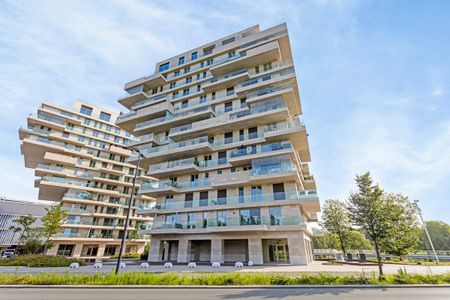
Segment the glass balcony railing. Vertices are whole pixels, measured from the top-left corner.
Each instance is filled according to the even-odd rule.
[[[210,80],[207,84],[211,84],[222,80],[230,78],[243,74],[247,72],[247,69],[243,68],[229,73],[222,76],[216,77]]]
[[[283,150],[292,148],[292,144],[289,142],[276,142],[278,143],[264,144],[260,146],[262,147],[251,147],[253,148],[248,147],[243,149],[234,150],[230,153],[231,158],[238,157],[255,154],[269,152]]]
[[[53,166],[45,164],[39,163],[37,164],[37,168],[49,170],[54,171],[60,172],[64,170],[64,168],[60,166]]]
[[[274,164],[272,165],[261,166],[254,168],[252,168],[251,175],[252,176],[260,176],[279,173],[284,173],[296,171],[296,167],[293,165]]]
[[[276,79],[286,75],[292,74],[295,72],[293,68],[290,68],[282,70],[281,71],[261,76],[262,77],[255,78],[245,81],[237,86],[237,89],[243,88],[267,81]]]
[[[142,185],[141,190],[143,192],[149,191],[157,189],[162,189],[172,187],[179,189],[185,189],[199,187],[203,187],[210,186],[210,181],[208,180],[199,180],[184,182],[176,182],[169,180],[163,180],[165,181],[161,181],[154,183],[147,183]]]
[[[177,149],[202,143],[208,142],[208,137],[204,136],[206,137],[201,137],[184,141],[176,142],[161,146],[150,148],[140,149],[142,154],[156,153],[159,152],[166,151],[174,149]]]
[[[171,115],[173,114],[167,114],[166,116],[139,123],[136,125],[136,129],[155,124],[157,124],[173,120],[181,119],[185,117],[191,116],[204,111],[206,111],[210,108],[207,106],[203,106],[205,107],[200,107],[193,110],[177,114]]]
[[[138,113],[135,111],[130,111],[130,112],[123,114],[121,114],[121,115],[117,117],[117,121],[122,121],[126,119],[130,118],[136,115]]]
[[[251,216],[248,220],[236,218],[237,217],[223,219],[219,220],[215,219],[207,219],[196,221],[180,221],[171,223],[161,222],[157,222],[152,225],[152,230],[177,229],[187,230],[198,229],[202,229],[224,227],[237,227],[261,225],[268,226],[283,226],[292,225],[301,226],[307,224],[306,218],[300,215],[296,216],[281,216],[277,217],[273,216]]]
[[[233,205],[231,206],[243,205],[253,203],[265,203],[274,202],[274,205],[276,205],[278,201],[283,201],[303,199],[314,197],[317,195],[315,190],[306,190],[308,191],[296,192],[297,191],[291,192],[265,193],[254,192],[252,195],[218,198],[212,199],[205,199],[193,200],[189,208],[214,207],[226,205]],[[160,203],[156,203],[152,209],[157,210],[171,210],[182,209],[187,208],[185,201],[176,201],[178,202]]]
[[[165,99],[166,98],[166,94],[159,94],[150,98],[138,101],[134,103],[131,107],[132,111],[133,110],[138,107],[141,106],[155,102],[156,102],[159,100]]]
[[[37,116],[37,118],[43,120],[47,121],[61,125],[63,125],[65,126],[67,122],[63,119],[58,117],[53,116],[53,115],[41,112],[39,112]]]
[[[279,91],[291,88],[293,87],[289,84],[284,84],[286,85],[281,85],[273,87],[271,87],[259,90],[255,92],[249,93],[246,95],[247,99],[250,99],[256,97],[262,96],[268,94],[274,93]]]
[[[274,110],[281,108],[286,107],[284,103],[285,102],[271,102],[273,103],[269,103],[253,107],[247,110],[241,111],[236,113],[230,114],[230,119],[235,119],[240,118],[251,115],[262,113],[269,111]]]

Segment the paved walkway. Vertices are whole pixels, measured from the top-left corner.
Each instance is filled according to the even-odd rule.
[[[258,266],[248,267],[246,266],[242,269],[237,269],[231,266],[224,266],[219,269],[214,269],[209,266],[199,266],[195,269],[188,269],[186,265],[176,265],[171,269],[164,269],[163,266],[152,266],[148,269],[140,269],[138,265],[128,265],[125,270],[120,270],[123,272],[138,271],[153,272],[157,273],[164,272],[181,272],[185,273],[200,272],[260,272],[267,273],[271,272],[298,273],[316,273],[320,272],[343,273],[364,273],[368,274],[379,271],[377,265],[371,266],[345,265],[329,265],[323,262],[315,261],[307,266],[292,266],[288,265]],[[115,267],[114,265],[104,265],[102,269],[95,269],[91,266],[84,266],[77,269],[71,269],[67,267],[53,268],[39,268],[17,267],[0,267],[0,273],[82,273],[86,274],[103,273],[111,273]],[[400,268],[405,269],[408,273],[433,274],[437,274],[450,273],[450,266],[428,266],[406,265],[399,265],[385,264],[383,269],[386,274],[397,273]]]

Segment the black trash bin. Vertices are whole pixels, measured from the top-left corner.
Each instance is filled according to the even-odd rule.
[[[359,255],[359,259],[360,263],[364,263],[367,262],[366,255],[364,253],[360,253]]]
[[[352,262],[353,260],[353,255],[351,253],[347,253],[347,260],[348,262]]]

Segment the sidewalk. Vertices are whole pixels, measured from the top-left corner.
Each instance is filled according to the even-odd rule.
[[[225,272],[258,272],[269,273],[273,272],[294,273],[318,273],[322,272],[329,273],[340,273],[344,274],[355,273],[378,273],[378,266],[338,265],[328,265],[320,261],[315,261],[307,266],[291,266],[287,265],[257,266],[248,267],[246,266],[242,269],[237,269],[231,266],[224,266],[219,269],[214,269],[210,266],[199,266],[195,269],[188,269],[186,265],[176,265],[171,269],[164,269],[162,265],[158,266],[152,266],[148,269],[140,269],[138,265],[128,265],[125,270],[121,270],[121,272],[151,272],[155,273],[166,272],[181,272],[185,273],[204,272],[212,272],[216,273]],[[79,269],[71,269],[67,267],[51,268],[6,267],[0,267],[0,273],[19,273],[23,274],[28,273],[77,273],[84,274],[111,273],[115,269],[115,265],[104,265],[102,269],[93,269],[92,265],[80,267]],[[436,274],[450,273],[450,266],[433,266],[399,265],[385,264],[383,269],[386,274],[397,273],[399,269],[406,269],[407,273],[427,274],[431,273]]]

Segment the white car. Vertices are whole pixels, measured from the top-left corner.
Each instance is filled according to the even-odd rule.
[[[1,257],[3,258],[7,258],[11,257],[15,254],[15,250],[13,249],[6,249],[8,250],[4,250]]]

